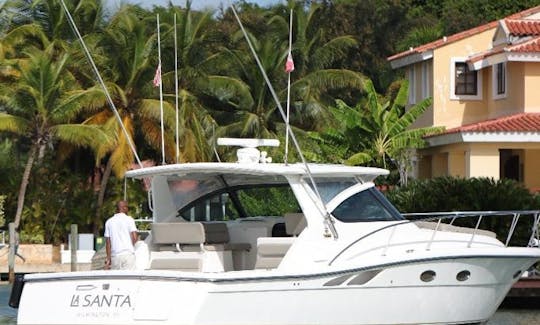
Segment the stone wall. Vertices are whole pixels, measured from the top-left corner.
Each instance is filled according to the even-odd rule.
[[[25,259],[25,262],[19,256],[15,256],[15,265],[24,263],[29,264],[52,264],[60,262],[60,247],[49,244],[21,244],[18,248],[17,253]],[[9,246],[7,245],[0,249],[0,265],[7,265],[9,252]]]

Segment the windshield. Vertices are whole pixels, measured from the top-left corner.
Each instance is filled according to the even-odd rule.
[[[356,193],[345,200],[332,211],[332,215],[339,220],[343,222],[358,222],[381,221],[388,221],[403,220],[402,216],[380,192],[373,187],[366,190]]]
[[[315,178],[314,180],[322,200],[325,205],[331,200],[338,194],[344,190],[358,183],[357,181],[351,178],[344,180],[337,180],[325,178]],[[304,180],[311,188],[313,191],[313,186],[309,178],[304,178]]]

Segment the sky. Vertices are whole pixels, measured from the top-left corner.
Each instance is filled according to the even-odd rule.
[[[205,9],[214,9],[218,8],[220,4],[227,6],[231,4],[235,0],[192,0],[192,9],[198,10]],[[106,0],[111,6],[116,7],[121,3],[127,2],[141,5],[142,7],[150,8],[155,5],[167,6],[169,2],[168,0]],[[281,0],[247,0],[247,2],[255,3],[262,7],[279,3],[284,1]],[[172,0],[172,4],[185,7],[185,0]]]

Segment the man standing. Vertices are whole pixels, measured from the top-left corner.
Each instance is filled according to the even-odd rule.
[[[106,253],[107,255],[105,264],[105,268],[117,270],[124,269],[135,269],[135,262],[134,245],[137,240],[137,230],[133,218],[127,215],[128,209],[128,205],[126,201],[119,201],[117,204],[117,213],[107,220],[105,225]]]

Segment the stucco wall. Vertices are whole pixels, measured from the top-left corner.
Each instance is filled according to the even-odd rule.
[[[525,74],[524,81],[524,104],[525,112],[540,112],[540,64],[533,62],[528,62],[524,63],[523,62]]]
[[[432,172],[431,170],[432,177],[437,177],[448,176],[448,154],[446,153],[435,153],[437,154],[433,154],[432,159]]]
[[[506,86],[506,97],[498,99],[493,99],[493,77],[494,69],[490,68],[490,73],[489,82],[491,86],[489,89],[489,111],[488,118],[496,118],[506,115],[520,113],[525,111],[525,88],[524,83],[525,65],[521,62],[507,62],[506,67],[506,77],[507,81]]]
[[[465,177],[466,175],[465,151],[462,150],[458,151],[453,151],[449,152],[448,157],[448,165],[449,175],[451,175],[457,177]]]
[[[434,125],[443,125],[450,128],[473,122],[485,118],[487,114],[487,86],[491,87],[488,81],[488,69],[482,69],[479,73],[479,77],[482,76],[482,100],[468,100],[464,101],[451,99],[451,86],[453,77],[451,74],[452,58],[465,58],[473,54],[484,51],[491,47],[491,43],[495,28],[489,30],[439,48],[434,50],[433,57],[434,99]]]
[[[525,186],[535,192],[540,191],[540,167],[539,169],[540,161],[540,148],[535,150],[525,150],[524,155],[524,182]]]
[[[470,178],[473,177],[490,177],[496,180],[500,178],[500,167],[499,163],[500,157],[498,148],[487,145],[477,144],[475,145],[471,145],[469,150],[466,153],[466,177]]]

